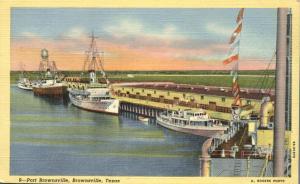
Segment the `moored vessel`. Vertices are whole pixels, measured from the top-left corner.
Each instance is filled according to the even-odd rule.
[[[156,118],[157,123],[164,127],[175,131],[192,134],[207,137],[213,137],[217,135],[221,135],[229,128],[227,125],[223,125],[219,120],[209,118],[208,114],[201,109],[198,112],[194,112],[188,109],[187,110],[169,111],[165,111],[159,114]]]
[[[86,89],[74,89],[70,88],[68,89],[69,93],[69,97],[72,104],[77,107],[90,111],[107,113],[112,114],[119,114],[119,101],[111,96],[111,92],[110,85],[109,81],[104,71],[101,58],[100,57],[96,47],[96,43],[94,35],[92,35],[91,40],[90,48],[87,52],[87,59],[85,60],[83,70],[85,70],[88,65],[89,79],[89,84]],[[99,83],[96,76],[96,72],[99,66],[101,70],[102,76],[106,83]]]
[[[21,77],[18,82],[17,87],[18,85],[18,88],[25,90],[30,90],[30,92],[33,88],[32,89],[32,84],[30,80],[26,77]]]
[[[24,65],[21,65],[21,68],[22,70],[19,76],[19,81],[18,79],[17,87],[24,90],[32,90],[32,82],[29,78],[27,74],[28,73],[25,73],[24,69]]]
[[[56,79],[47,79],[45,80],[41,80],[34,84],[33,87],[33,91],[35,95],[42,96],[47,96],[60,97],[64,96],[67,92],[67,86],[60,82],[55,80]]]
[[[59,79],[57,74],[56,71],[57,70],[56,65],[54,61],[49,61],[49,57],[48,52],[46,49],[42,49],[41,52],[41,60],[39,70],[41,71],[42,77],[32,85],[34,94],[40,96],[59,97],[63,97],[67,92],[67,86]]]
[[[149,120],[149,118],[147,117],[142,116],[138,116],[138,120],[144,122],[148,122]]]

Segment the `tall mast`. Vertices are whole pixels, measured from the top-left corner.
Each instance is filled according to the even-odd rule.
[[[273,166],[274,176],[280,177],[284,176],[284,165],[285,149],[284,145],[285,139],[285,123],[286,117],[285,119],[286,89],[286,72],[287,50],[287,36],[286,38],[287,30],[287,18],[288,8],[278,8],[277,13],[277,30],[276,53],[277,51],[276,60],[276,83],[275,98],[276,96],[275,103],[275,113],[274,136],[274,162]]]
[[[96,72],[99,68],[107,84],[109,84],[109,82],[107,78],[103,67],[102,60],[99,53],[97,48],[96,39],[97,37],[94,36],[94,31],[91,36],[90,35],[91,41],[88,51],[86,51],[86,58],[84,63],[83,70],[84,71],[88,70],[88,71],[90,75],[90,82],[93,83],[97,82],[96,79]],[[103,53],[102,51],[101,53]]]

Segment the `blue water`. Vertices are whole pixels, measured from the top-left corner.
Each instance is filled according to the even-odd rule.
[[[118,176],[199,176],[199,157],[201,146],[204,140],[202,137],[194,136],[171,131],[159,126],[154,123],[147,124],[122,116],[114,116],[103,114],[84,111],[73,106],[68,101],[47,99],[34,96],[31,91],[25,91],[13,86],[11,88],[11,150],[10,171],[11,175],[96,175],[107,176],[111,175]]]

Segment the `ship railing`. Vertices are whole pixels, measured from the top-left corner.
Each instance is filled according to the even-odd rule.
[[[80,90],[74,89],[72,90],[69,91],[69,92],[74,95],[86,95],[84,96],[90,95],[90,92]]]
[[[265,154],[260,154],[255,151],[242,150],[241,153],[241,158],[245,158],[250,157],[259,158],[264,157],[267,155]]]
[[[230,157],[231,153],[232,155],[232,150],[214,150],[211,152],[211,156],[218,156],[218,157],[222,155],[222,153],[224,157]]]

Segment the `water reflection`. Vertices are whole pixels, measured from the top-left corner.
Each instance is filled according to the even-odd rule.
[[[72,106],[69,102],[38,97],[29,92],[25,92],[15,87],[11,87],[11,175],[116,175],[149,176],[197,176],[199,172],[199,164],[198,157],[203,139],[200,137],[174,132],[161,127],[151,120],[147,125],[139,121],[131,114],[116,116],[85,111]]]

